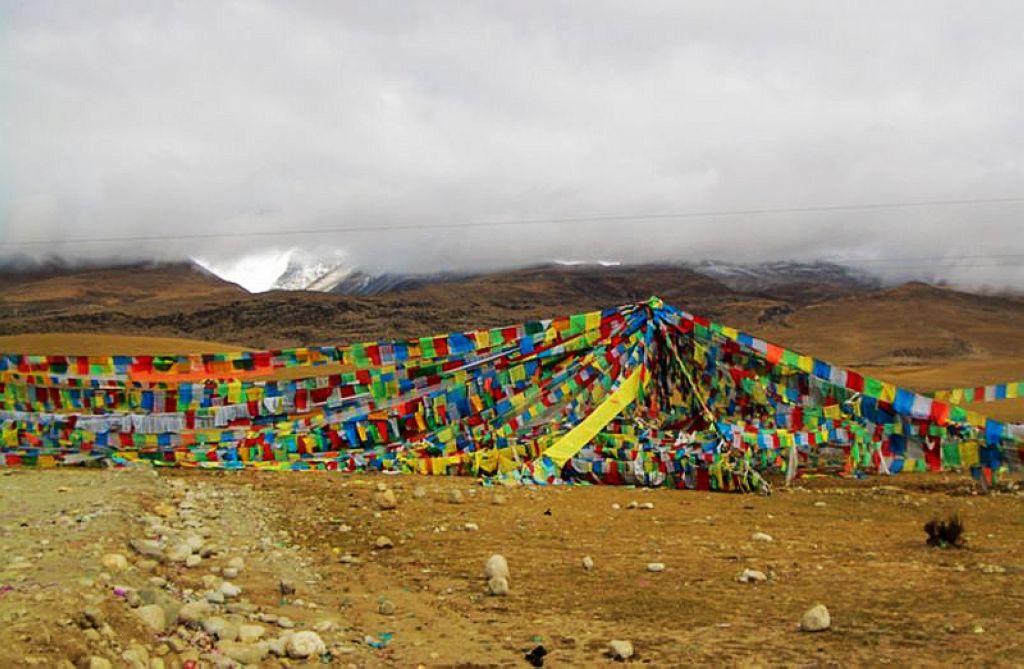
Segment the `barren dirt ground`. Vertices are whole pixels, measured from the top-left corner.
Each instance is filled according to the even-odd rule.
[[[226,651],[270,667],[304,662],[277,657],[291,632],[316,629],[328,651],[305,662],[335,666],[528,666],[522,656],[537,644],[549,650],[545,667],[609,664],[608,640],[629,639],[637,649],[631,664],[757,666],[1020,666],[1024,644],[1024,497],[1019,491],[974,495],[971,480],[953,475],[908,475],[860,482],[809,478],[770,497],[617,487],[489,488],[472,479],[325,473],[191,472],[134,470],[4,471],[0,485],[0,666],[72,666],[96,656],[120,666],[230,665]],[[208,628],[232,624],[273,643],[229,643],[214,651],[210,634],[170,624],[162,634],[145,627],[138,612],[150,603],[174,620],[185,601],[198,598],[226,577],[242,591],[202,613]],[[930,517],[957,511],[967,520],[968,548],[928,548],[922,526]],[[484,561],[495,551],[507,556],[513,579],[508,597],[488,596],[482,573]],[[805,610],[820,601],[832,612],[832,629],[818,633],[799,632],[797,624]],[[191,566],[169,561],[174,545],[201,538]],[[396,491],[397,509],[380,511],[372,498],[380,482]],[[766,583],[740,584],[735,576],[749,566],[770,576]],[[154,560],[138,554],[127,542],[156,538]],[[234,557],[244,561],[237,576],[223,571]],[[281,578],[295,584],[295,594],[281,594]],[[373,548],[381,535],[390,538],[393,548]],[[664,572],[647,572],[649,562],[664,562]],[[463,492],[462,504],[449,501],[451,490]],[[753,541],[754,532],[768,533],[772,542]],[[580,563],[589,554],[595,565],[588,573]],[[629,508],[632,501],[654,504],[652,509]]]

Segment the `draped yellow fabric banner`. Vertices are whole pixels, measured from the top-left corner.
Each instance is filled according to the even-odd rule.
[[[641,376],[642,367],[638,367],[612,394],[585,419],[542,453],[560,468],[636,398]]]

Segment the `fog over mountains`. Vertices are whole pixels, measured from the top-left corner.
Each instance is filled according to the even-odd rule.
[[[0,259],[18,254],[106,262],[117,259],[179,262],[193,257],[260,290],[280,286],[337,286],[347,266],[373,275],[476,273],[553,261],[617,261],[631,265],[719,259],[735,264],[833,261],[893,281],[916,279],[976,288],[1024,288],[1024,77],[1023,4],[947,2],[828,3],[645,2],[419,3],[306,2],[168,3],[140,0],[131,2],[5,2],[0,17]],[[292,247],[312,256],[284,278]]]
[[[381,271],[355,265],[341,253],[319,256],[297,250],[291,250],[274,258],[264,257],[259,264],[248,265],[244,263],[222,267],[213,266],[203,261],[197,263],[224,279],[237,283],[251,292],[271,290],[304,290],[351,295],[374,295],[417,288],[428,284],[456,281],[487,274],[483,271],[406,273]],[[882,277],[857,269],[831,262],[782,262],[740,263],[712,260],[693,263],[680,262],[660,264],[685,267],[719,281],[732,289],[750,292],[769,290],[780,285],[809,284],[830,284],[833,294],[838,286],[848,284],[851,291],[880,287],[885,283]],[[540,265],[568,268],[589,268],[593,269],[621,267],[623,263],[611,260],[554,260]]]

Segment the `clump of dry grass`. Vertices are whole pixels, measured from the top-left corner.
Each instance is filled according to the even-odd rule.
[[[965,525],[958,515],[954,513],[947,520],[933,519],[925,524],[924,529],[928,535],[927,544],[931,546],[946,548],[950,547],[963,548],[967,542],[964,536]]]

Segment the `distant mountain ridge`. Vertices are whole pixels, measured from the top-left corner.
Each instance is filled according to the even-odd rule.
[[[732,290],[755,293],[779,291],[804,294],[805,298],[830,297],[861,293],[882,287],[882,280],[849,267],[825,261],[805,262],[784,261],[756,263],[736,263],[714,260],[707,260],[695,263],[673,263],[653,265],[624,265],[611,261],[557,261],[525,268],[563,270],[586,268],[598,273],[605,271],[611,276],[622,267],[673,267],[684,268],[720,282]],[[377,273],[353,267],[343,259],[328,260],[295,255],[290,260],[287,269],[273,284],[274,290],[305,290],[355,296],[370,296],[413,290],[434,284],[455,283],[487,276],[491,272]]]
[[[754,263],[733,263],[715,260],[707,260],[688,265],[697,272],[718,280],[735,290],[760,291],[769,289],[785,284],[812,281],[835,283],[848,283],[868,289],[877,289],[882,287],[881,279],[844,265],[826,261],[801,262],[791,261],[778,261]]]

